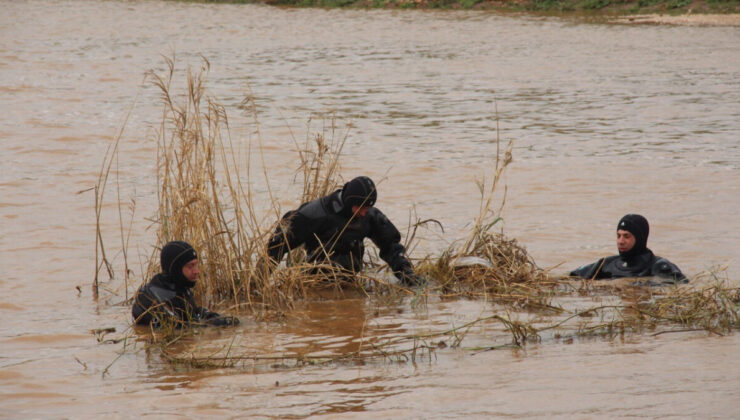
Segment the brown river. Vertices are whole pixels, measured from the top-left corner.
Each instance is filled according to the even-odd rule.
[[[95,270],[94,194],[87,190],[95,185],[105,151],[126,120],[118,166],[121,202],[136,202],[128,254],[138,278],[157,237],[148,220],[156,205],[156,143],[152,136],[161,116],[157,92],[143,77],[148,70],[163,71],[165,56],[176,54],[179,71],[210,61],[207,89],[227,108],[233,142],[243,151],[262,142],[270,185],[284,210],[296,206],[300,191],[294,142],[321,131],[333,115],[346,138],[343,165],[346,178],[365,173],[379,182],[379,206],[405,235],[413,208],[421,219],[438,219],[446,230],[428,230],[411,258],[440,251],[467,233],[480,205],[476,179],[491,172],[498,123],[500,138],[514,141],[514,160],[503,181],[507,188],[503,230],[524,245],[539,265],[559,274],[615,252],[615,223],[626,212],[642,213],[651,223],[650,249],[674,262],[689,276],[726,265],[720,276],[737,285],[740,278],[740,26],[623,25],[473,12],[297,10],[250,5],[213,5],[158,1],[30,1],[0,1],[0,289],[0,418],[541,418],[736,418],[740,409],[740,334],[720,336],[699,332],[562,340],[550,336],[521,348],[479,352],[471,347],[507,344],[509,338],[499,323],[475,325],[458,348],[440,348],[430,357],[400,363],[382,360],[298,366],[280,362],[213,369],[173,368],[141,344],[121,354],[122,344],[98,343],[91,329],[112,327],[122,334],[132,322],[120,279],[104,282],[100,300],[90,292]],[[309,303],[283,322],[260,322],[242,313],[238,328],[205,330],[197,336],[203,346],[232,340],[238,352],[331,354],[349,351],[364,337],[388,337],[443,330],[496,312],[490,303],[472,300],[432,301],[418,307],[407,302],[384,308],[359,299]],[[241,103],[250,90],[259,109],[259,136]],[[258,201],[266,196],[266,179],[256,167],[250,180]],[[103,225],[112,249],[120,244],[115,222]],[[108,209],[115,210],[117,197],[112,189]]]

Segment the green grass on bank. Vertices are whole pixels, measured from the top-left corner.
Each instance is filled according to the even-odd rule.
[[[279,6],[300,7],[345,8],[427,9],[456,9],[493,10],[514,12],[575,13],[595,13],[611,15],[665,13],[666,14],[681,14],[688,13],[707,14],[711,13],[722,14],[740,13],[740,0],[199,0],[208,3],[255,3]]]

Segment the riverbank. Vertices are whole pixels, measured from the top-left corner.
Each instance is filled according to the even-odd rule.
[[[680,15],[648,14],[620,16],[610,19],[616,23],[651,24],[662,24],[688,26],[740,26],[740,14],[736,13],[732,14],[699,14],[687,13]]]
[[[625,22],[703,25],[723,25],[740,26],[740,0],[205,0],[206,2],[227,3],[259,3],[278,6],[300,7],[382,9],[440,9],[463,10],[489,10],[507,13],[516,12],[540,13],[561,15],[612,16],[633,16],[637,18]],[[716,16],[728,16],[720,19]]]

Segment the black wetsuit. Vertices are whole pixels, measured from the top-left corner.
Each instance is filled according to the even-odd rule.
[[[599,259],[594,263],[583,266],[571,272],[570,275],[589,279],[602,279],[632,277],[644,277],[657,276],[665,279],[664,282],[673,283],[685,283],[689,281],[681,272],[678,267],[666,259],[654,255],[651,250],[645,248],[645,251],[636,255],[626,256],[616,255]]]
[[[151,324],[156,327],[161,326],[163,322],[173,322],[180,325],[201,323],[215,325],[227,325],[230,318],[223,318],[217,313],[198,306],[195,302],[191,288],[178,288],[173,282],[169,281],[168,276],[161,274],[156,274],[150,282],[142,286],[136,293],[132,310],[132,314],[136,323],[142,325]]]
[[[354,273],[361,271],[363,267],[364,238],[370,238],[379,248],[379,255],[389,266],[401,281],[413,283],[417,282],[411,264],[405,255],[405,248],[400,242],[401,236],[398,230],[381,211],[373,207],[369,208],[365,216],[352,216],[351,210],[346,208],[341,199],[341,189],[329,195],[301,205],[298,210],[290,211],[284,215],[280,225],[273,234],[268,245],[268,254],[272,260],[279,262],[288,251],[303,245],[307,253],[307,258],[309,262],[326,261],[327,257],[330,261],[345,269]]]

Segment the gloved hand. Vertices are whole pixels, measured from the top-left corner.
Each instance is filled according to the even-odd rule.
[[[221,316],[209,319],[206,321],[209,325],[216,326],[233,326],[237,325],[241,322],[237,317],[227,316]]]
[[[421,286],[427,284],[427,279],[415,273],[411,267],[407,267],[402,270],[398,276],[401,284],[405,286]]]

